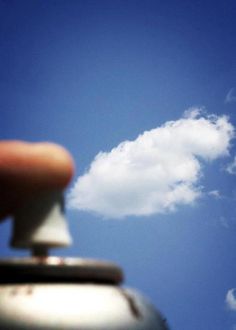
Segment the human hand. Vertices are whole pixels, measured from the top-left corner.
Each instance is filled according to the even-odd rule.
[[[14,211],[31,196],[40,192],[61,189],[66,187],[74,173],[74,166],[72,158],[68,152],[61,146],[51,143],[28,143],[20,141],[0,141],[0,220],[10,215],[14,214]]]

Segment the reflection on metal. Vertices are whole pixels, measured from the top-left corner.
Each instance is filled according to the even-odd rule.
[[[122,289],[120,289],[120,291],[124,298],[126,299],[129,306],[130,310],[134,317],[138,319],[143,317],[141,313],[141,312],[136,304],[136,302],[132,295],[126,290]]]
[[[121,269],[112,263],[99,261],[67,258],[47,257],[49,258],[33,258],[6,260],[0,261],[0,329],[59,329],[100,330],[168,330],[165,320],[143,296],[133,290],[123,288],[119,286],[123,277]]]

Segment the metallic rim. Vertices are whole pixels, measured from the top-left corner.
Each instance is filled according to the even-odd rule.
[[[118,284],[122,282],[123,278],[122,270],[116,265],[109,262],[90,259],[74,258],[48,257],[33,257],[31,258],[17,258],[0,260],[0,283],[52,283],[65,282],[69,283],[82,282],[88,282],[114,284]]]

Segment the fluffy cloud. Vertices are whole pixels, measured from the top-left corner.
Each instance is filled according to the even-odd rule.
[[[231,88],[227,94],[225,100],[226,105],[227,103],[231,103],[236,102],[236,93],[235,88]]]
[[[229,143],[233,135],[233,128],[227,117],[214,115],[206,116],[201,115],[200,109],[196,108],[184,113],[184,118],[174,121],[167,122],[163,125],[139,135],[136,140],[123,142],[109,152],[99,152],[92,162],[88,171],[78,178],[68,197],[69,207],[97,213],[105,217],[120,218],[131,215],[140,216],[173,211],[178,205],[191,204],[202,194],[199,185],[199,179],[202,175],[201,166],[202,161],[211,161],[217,158],[228,154]]]
[[[228,291],[226,295],[226,299],[225,299],[227,307],[230,309],[235,311],[236,309],[236,289],[234,288],[233,288],[229,290]]]
[[[213,191],[209,191],[208,194],[208,195],[215,198],[216,199],[221,199],[222,197],[219,191],[217,190],[211,190]]]
[[[236,174],[236,156],[235,156],[233,161],[229,164],[228,165],[226,169],[227,172],[231,174]]]

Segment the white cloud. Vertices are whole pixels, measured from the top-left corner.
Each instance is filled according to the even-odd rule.
[[[200,115],[204,114],[205,110],[204,107],[192,107],[188,108],[188,109],[184,111],[183,117],[185,118],[194,119],[200,117]]]
[[[225,100],[226,105],[227,103],[231,103],[236,102],[236,92],[235,88],[231,88],[227,94]]]
[[[201,161],[211,161],[217,158],[228,154],[228,149],[233,133],[233,127],[225,116],[219,117],[215,115],[200,117],[201,109],[195,109],[177,121],[167,122],[163,125],[139,135],[136,140],[123,142],[109,152],[99,152],[92,162],[88,171],[78,178],[68,197],[68,203],[69,207],[97,213],[105,217],[120,218],[131,215],[139,216],[174,211],[178,205],[191,204],[201,195],[201,188],[198,182],[202,174]]]
[[[235,156],[233,161],[229,164],[228,165],[226,168],[226,171],[231,174],[236,174],[236,156]]]
[[[208,194],[208,195],[215,198],[216,199],[221,199],[222,197],[219,191],[217,190],[211,190],[213,191],[209,191]]]
[[[226,299],[225,299],[227,307],[232,310],[236,311],[236,289],[234,288],[233,288],[229,290],[228,291],[226,295]]]

